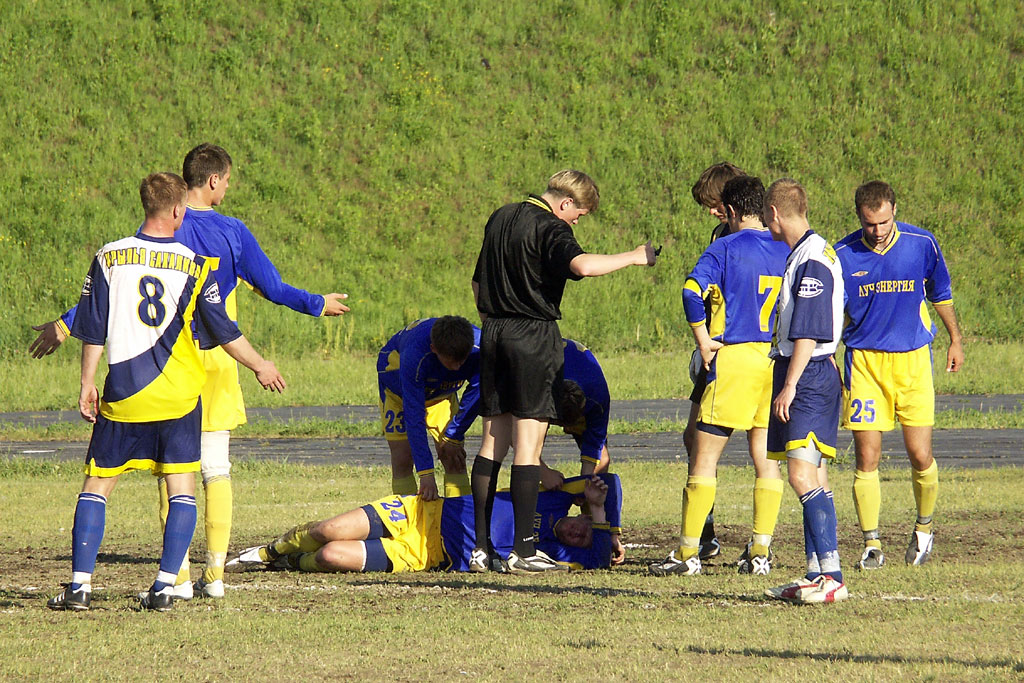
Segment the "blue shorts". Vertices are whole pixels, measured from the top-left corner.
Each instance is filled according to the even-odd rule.
[[[768,458],[785,461],[787,451],[813,446],[826,458],[835,457],[838,427],[841,412],[842,394],[841,382],[838,370],[831,356],[809,361],[798,382],[794,399],[789,409],[790,417],[789,422],[781,423],[772,412],[769,420],[767,440]],[[789,366],[789,358],[778,358],[774,364],[772,396],[774,401],[784,383]]]
[[[95,423],[86,458],[85,472],[86,476],[113,477],[130,470],[150,469],[157,476],[169,474],[196,472],[200,471],[200,447],[202,416],[201,401],[197,401],[196,407],[183,417],[164,421],[132,423],[111,421],[99,414]]]

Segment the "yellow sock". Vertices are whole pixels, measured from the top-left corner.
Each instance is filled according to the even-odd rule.
[[[300,556],[298,565],[301,571],[310,572],[323,572],[330,571],[321,567],[316,561],[316,552],[306,552]]]
[[[445,497],[457,497],[465,495],[471,495],[472,492],[468,473],[450,474],[446,472],[444,476],[444,493]]]
[[[166,484],[166,480],[162,477],[158,477],[159,505],[159,512],[161,523],[161,533],[164,530],[169,509],[169,504]],[[175,585],[181,585],[191,580],[190,573],[190,561],[188,551],[186,553],[175,581]]]
[[[310,521],[292,528],[269,545],[279,556],[300,552],[305,553],[316,552],[323,544],[310,536],[309,531],[319,521]]]
[[[932,519],[936,504],[938,488],[938,471],[936,462],[933,460],[932,464],[923,471],[912,470],[912,481],[917,507],[917,518],[915,529],[925,533],[931,533]]]
[[[783,479],[763,478],[756,478],[753,493],[753,524],[752,531],[754,539],[751,549],[751,556],[767,556],[768,550],[778,518],[784,487]]]
[[[416,495],[418,492],[418,484],[414,473],[407,476],[392,479],[392,493],[396,495]]]
[[[866,546],[881,548],[878,532],[881,497],[879,474],[877,469],[870,472],[856,470],[854,475],[853,496],[859,523]]]
[[[229,545],[232,516],[232,491],[230,478],[226,476],[215,476],[204,482],[206,498],[205,507],[205,521],[207,548],[207,556],[203,579],[207,584],[223,578],[224,566]]]
[[[700,537],[706,519],[714,504],[717,484],[716,478],[712,477],[689,476],[683,493],[681,542],[677,554],[677,558],[683,560],[698,554]]]

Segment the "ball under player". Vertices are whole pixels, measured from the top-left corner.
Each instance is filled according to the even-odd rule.
[[[746,174],[730,162],[720,162],[707,167],[690,190],[694,200],[719,222],[711,231],[711,243],[730,232],[730,228],[721,199],[721,193],[727,181]],[[690,369],[690,377],[693,387],[689,398],[691,406],[683,437],[684,444],[690,463],[695,452],[696,432],[701,400],[706,382],[706,372],[700,359],[699,350],[695,350],[691,358]],[[714,528],[713,506],[708,515],[701,533],[699,558],[703,561],[709,560],[719,555],[721,551],[721,545],[717,538]],[[710,308],[706,305],[706,319],[710,321],[711,317]]]
[[[514,447],[514,462],[511,473],[511,496],[515,511],[516,540],[508,565],[517,570],[540,572],[558,568],[550,559],[535,551],[533,523],[540,478],[540,456],[549,421],[557,419],[558,394],[564,361],[559,329],[560,305],[566,280],[607,274],[632,265],[654,265],[657,256],[650,243],[616,255],[586,254],[577,242],[572,229],[582,217],[598,207],[598,187],[587,174],[569,169],[552,176],[543,195],[499,208],[489,217],[472,281],[475,300],[483,322],[481,337],[481,413],[484,417],[481,449],[474,463],[471,482],[476,513],[476,549],[473,566],[478,571],[487,571],[492,564],[488,537],[498,471],[510,447]]]
[[[475,523],[472,495],[427,501],[417,496],[390,496],[326,520],[306,523],[291,529],[267,545],[248,548],[227,563],[229,572],[264,566],[315,572],[402,572],[436,570],[470,571],[471,554],[475,545]],[[612,555],[612,536],[620,531],[621,489],[617,475],[607,474],[566,479],[561,490],[539,492],[534,530],[538,537],[537,545],[564,569],[592,569],[609,567]],[[509,556],[514,542],[512,501],[507,490],[495,494],[491,538],[501,557]],[[582,499],[589,504],[591,515],[567,516],[572,506]]]
[[[182,174],[188,186],[188,205],[184,219],[174,239],[200,254],[217,258],[220,264],[213,275],[231,320],[237,320],[236,288],[241,281],[270,301],[314,317],[340,315],[350,310],[341,302],[347,294],[316,295],[286,284],[242,220],[219,213],[215,208],[223,202],[232,175],[232,159],[223,148],[204,142],[189,151],[184,160]],[[223,568],[230,537],[233,498],[230,477],[229,444],[230,431],[246,421],[237,365],[221,348],[200,352],[207,373],[202,395],[203,423],[201,471],[206,498],[205,519],[207,546],[206,568],[196,585],[207,597],[223,597]],[[56,321],[36,327],[41,333],[29,350],[38,359],[52,352],[66,337],[75,315],[74,307]],[[177,598],[193,597],[187,554],[175,588]],[[161,481],[161,517],[166,518],[166,498]]]
[[[479,413],[479,330],[464,318],[454,315],[415,321],[394,335],[379,352],[377,366],[382,428],[390,450],[392,471],[392,492],[397,495],[417,494],[424,500],[436,500],[438,496],[433,459],[428,442],[428,434],[433,438],[439,459],[445,468],[445,496],[456,495],[469,489],[464,442],[465,433]],[[457,392],[465,385],[461,403]]]
[[[789,480],[802,505],[808,574],[798,580],[764,591],[769,597],[797,603],[831,603],[849,596],[841,569],[837,543],[837,521],[832,494],[828,487],[826,461],[835,455],[841,400],[840,377],[833,356],[839,342],[843,315],[842,268],[831,246],[808,226],[807,195],[802,185],[791,179],[780,179],[770,186],[764,199],[764,219],[774,239],[784,242],[790,249],[778,302],[778,324],[775,338],[772,405],[768,431],[768,456],[777,459],[786,458]]]
[[[146,217],[137,235],[104,245],[96,255],[83,288],[71,333],[82,341],[80,414],[95,425],[86,458],[86,477],[76,507],[72,538],[72,582],[48,603],[50,609],[83,611],[90,608],[91,580],[105,526],[106,504],[121,472],[145,468],[165,478],[169,500],[159,572],[150,590],[139,595],[143,609],[169,610],[173,603],[173,584],[194,532],[196,517],[194,472],[199,470],[201,409],[199,396],[206,375],[191,333],[194,318],[208,344],[221,344],[228,354],[254,371],[263,387],[280,391],[286,385],[273,364],[258,355],[227,315],[210,270],[215,259],[206,259],[173,239],[186,212],[187,183],[174,173],[156,173],[143,180],[139,192]],[[105,347],[109,366],[101,400],[94,384],[95,374]]]
[[[957,372],[965,362],[962,342],[952,301],[951,280],[937,240],[931,232],[895,220],[896,207],[894,190],[885,182],[873,181],[860,186],[855,193],[855,208],[862,227],[834,245],[844,271],[848,323],[844,330],[845,353],[843,426],[854,432],[856,467],[853,495],[865,546],[859,565],[863,569],[877,569],[885,563],[878,531],[881,496],[878,472],[882,431],[891,431],[899,417],[912,471],[912,481],[918,515],[905,556],[906,564],[918,565],[928,561],[933,545],[932,519],[938,491],[938,471],[931,448],[934,407],[931,344],[936,332],[924,302],[929,301],[946,328],[950,341],[946,361],[946,371]]]
[[[767,428],[772,385],[772,361],[769,357],[776,306],[789,249],[773,239],[762,223],[764,188],[759,178],[742,175],[727,182],[721,194],[731,232],[712,243],[698,261],[684,285],[683,300],[686,317],[695,338],[707,381],[700,403],[695,448],[691,455],[683,498],[680,546],[650,570],[656,574],[699,574],[703,568],[699,556],[700,534],[715,500],[717,463],[734,429],[746,429],[756,475],[753,498],[753,535],[739,563],[739,572],[767,575],[772,567],[770,545],[784,489],[777,461],[766,458]],[[710,303],[710,320],[705,318],[705,299]]]

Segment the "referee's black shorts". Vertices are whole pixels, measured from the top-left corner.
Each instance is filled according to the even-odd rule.
[[[481,415],[487,417],[510,413],[517,417],[551,421],[557,418],[558,398],[561,394],[564,362],[563,343],[557,322],[525,318],[489,318],[483,322],[481,334],[480,369]]]

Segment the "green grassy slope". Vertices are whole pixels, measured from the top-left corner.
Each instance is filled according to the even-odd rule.
[[[679,294],[683,280],[705,243],[710,224],[689,196],[689,187],[707,164],[726,158],[769,180],[785,174],[801,179],[810,191],[812,223],[831,240],[854,228],[851,193],[859,182],[880,176],[896,186],[901,217],[938,233],[953,271],[956,298],[967,335],[995,340],[1020,338],[1023,235],[1020,142],[1024,117],[1024,9],[1014,2],[868,3],[824,9],[798,2],[714,2],[706,12],[675,3],[584,0],[549,3],[361,2],[182,3],[150,2],[4,3],[0,10],[0,197],[0,355],[21,354],[33,337],[27,325],[49,319],[74,301],[94,249],[135,229],[139,221],[137,183],[148,171],[178,169],[185,152],[200,141],[215,141],[230,150],[236,163],[224,211],[245,219],[290,283],[313,290],[349,292],[353,311],[342,320],[310,320],[244,295],[241,302],[242,327],[261,348],[278,356],[335,355],[344,351],[371,351],[407,320],[454,311],[474,318],[469,282],[483,224],[494,207],[539,189],[549,173],[569,165],[591,172],[602,189],[602,206],[576,232],[589,250],[625,250],[650,237],[666,246],[660,266],[569,285],[562,329],[602,352],[669,349],[685,338]]]

